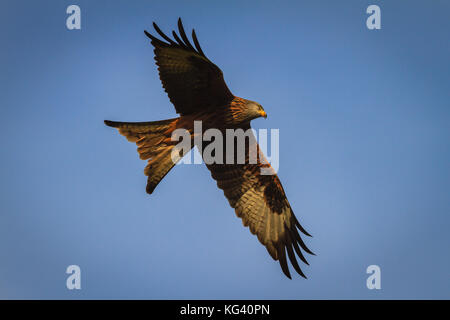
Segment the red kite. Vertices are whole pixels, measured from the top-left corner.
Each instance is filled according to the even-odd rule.
[[[193,128],[193,121],[202,121],[202,129],[217,128],[223,132],[227,129],[250,129],[250,120],[267,116],[263,108],[259,103],[234,96],[227,87],[221,70],[207,58],[201,48],[194,30],[192,32],[193,46],[186,35],[180,18],[178,24],[179,35],[173,30],[173,40],[164,34],[154,22],[153,27],[163,40],[159,39],[145,31],[154,47],[155,58],[162,84],[180,117],[171,119],[152,122],[118,122],[106,120],[105,124],[115,128],[131,142],[135,142],[141,159],[149,161],[143,173],[148,176],[146,191],[151,194],[157,185],[175,164],[171,155],[177,142],[172,140],[172,134],[175,129],[183,128],[192,133],[190,147],[194,147]],[[300,224],[294,214],[278,177],[260,152],[253,136],[245,144],[245,163],[218,162],[207,165],[219,188],[223,190],[228,201],[242,221],[267,249],[272,258],[279,261],[282,270],[287,277],[291,278],[287,262],[288,257],[294,269],[302,276],[306,278],[297,262],[296,254],[304,263],[308,264],[301,250],[313,255],[303,241],[299,232],[310,236]],[[259,155],[256,163],[249,161],[249,150],[256,145]],[[261,168],[272,170],[271,175],[261,175]],[[208,144],[204,142],[199,147],[200,152]],[[228,151],[224,149],[224,158]]]

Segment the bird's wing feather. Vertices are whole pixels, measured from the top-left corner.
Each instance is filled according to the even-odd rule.
[[[233,99],[233,95],[228,88],[224,80],[222,71],[206,57],[201,48],[194,30],[193,29],[192,36],[195,45],[193,47],[185,33],[181,20],[182,19],[178,19],[178,26],[180,37],[174,30],[172,33],[174,40],[165,35],[155,23],[152,23],[156,31],[165,41],[161,40],[145,31],[145,34],[149,37],[154,48],[155,58],[162,84],[177,112],[182,115],[191,114],[195,112],[224,105]]]
[[[295,216],[287,199],[279,178],[262,153],[252,133],[245,145],[245,163],[241,164],[213,164],[207,165],[219,188],[222,189],[231,206],[235,209],[236,215],[242,219],[244,226],[248,226],[252,234],[256,235],[261,243],[265,246],[274,260],[278,260],[283,271],[287,277],[291,278],[287,262],[287,256],[293,267],[301,276],[305,277],[296,259],[296,254],[304,263],[308,264],[302,251],[312,254],[303,241],[300,233],[310,236],[303,228]],[[259,155],[256,163],[249,161],[252,148]],[[263,168],[273,174],[263,175],[261,170]],[[235,156],[237,153],[237,144],[235,144]]]

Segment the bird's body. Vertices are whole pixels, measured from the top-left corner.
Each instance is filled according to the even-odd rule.
[[[178,23],[180,37],[173,31],[174,41],[168,37],[154,24],[155,29],[165,42],[145,32],[155,49],[155,59],[164,88],[180,117],[159,121],[137,123],[105,121],[108,126],[114,127],[131,142],[136,142],[141,160],[149,160],[144,172],[148,176],[147,191],[150,195],[157,185],[176,163],[172,155],[177,142],[171,137],[175,130],[183,129],[190,133],[191,147],[195,146],[195,121],[202,121],[202,135],[209,129],[216,129],[225,134],[226,129],[250,130],[250,121],[259,117],[267,117],[266,113],[259,103],[234,96],[229,90],[224,81],[222,71],[205,56],[198,42],[195,32],[192,33],[195,48],[189,43],[180,19]],[[296,260],[295,253],[303,262],[307,262],[301,250],[313,254],[305,245],[298,231],[309,235],[301,226],[293,213],[278,176],[264,157],[251,133],[244,144],[244,162],[227,162],[226,155],[229,150],[224,147],[221,160],[213,163],[205,162],[213,177],[242,221],[267,249],[272,258],[279,261],[284,273],[290,278],[286,255],[287,254],[294,268],[300,275],[304,276]],[[257,150],[257,163],[251,161],[251,150]],[[198,146],[200,151],[205,149],[211,141],[203,141]],[[235,157],[237,153],[237,144],[233,143]],[[266,168],[266,173],[261,175],[261,168]]]

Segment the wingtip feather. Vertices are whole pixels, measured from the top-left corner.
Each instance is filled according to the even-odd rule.
[[[119,123],[114,121],[108,120],[104,120],[104,124],[110,127],[112,127],[117,128]]]
[[[292,279],[287,262],[286,257],[286,253],[284,247],[278,247],[278,257],[281,268],[284,274],[290,279]]]
[[[286,247],[287,253],[288,251],[288,256],[290,260],[292,265],[297,273],[303,277],[305,277],[305,276],[300,267],[298,264],[297,259],[296,261],[295,255],[293,251],[292,246],[288,244]]]

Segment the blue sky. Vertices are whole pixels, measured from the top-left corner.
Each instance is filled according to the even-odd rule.
[[[449,212],[450,102],[450,5],[448,1],[206,1],[19,1],[2,1],[0,5],[0,91],[1,141],[0,192],[0,298],[50,299],[133,298],[140,299],[336,299],[450,298]],[[104,125],[102,120],[144,121],[159,120],[177,116],[158,79],[151,46],[143,33],[155,20],[165,32],[174,29],[179,15],[188,29],[195,28],[205,54],[223,70],[228,86],[235,95],[261,102],[269,117],[253,121],[254,128],[280,128],[280,178],[296,215],[313,237],[306,242],[316,254],[303,269],[309,279],[287,280],[265,249],[235,215],[204,165],[176,166],[151,195],[145,193],[144,161],[139,160],[135,146]],[[73,263],[82,267],[82,290],[67,290],[65,269]],[[74,3],[81,7],[82,29],[70,31],[66,29],[66,7]],[[367,30],[365,10],[372,3],[381,7],[381,30]],[[366,289],[366,267],[373,264],[381,266],[381,290]]]

